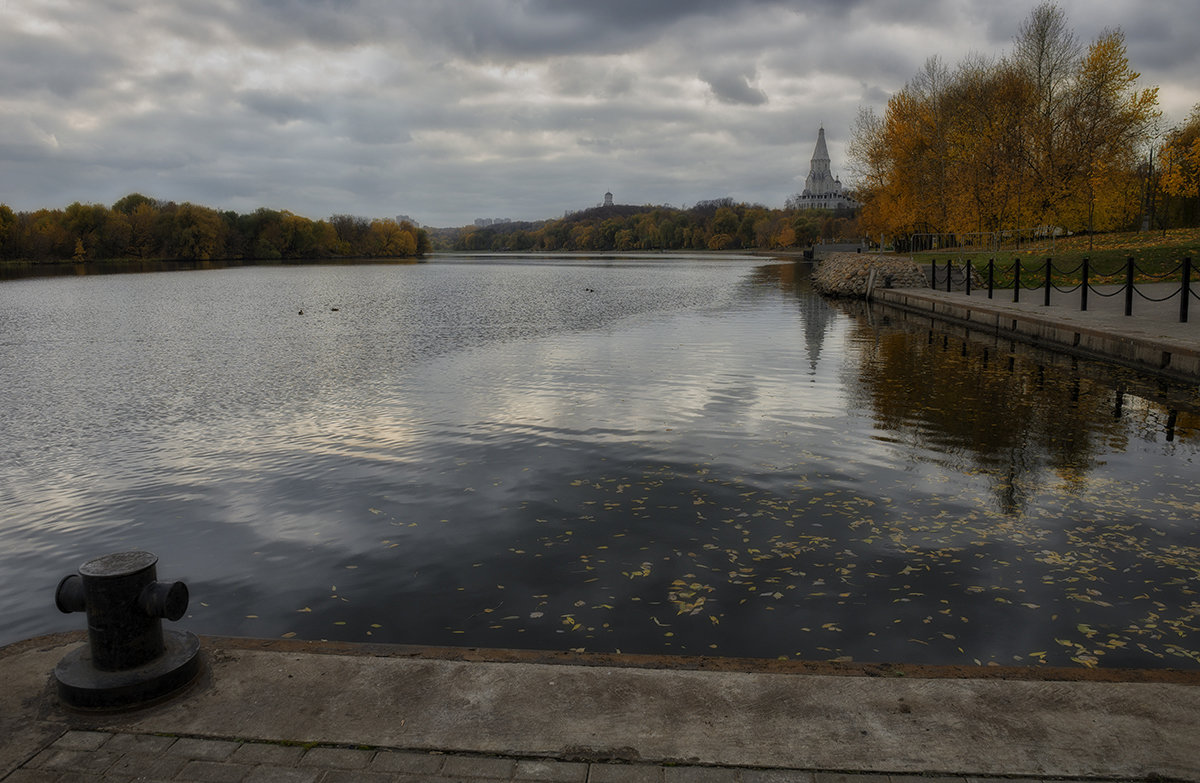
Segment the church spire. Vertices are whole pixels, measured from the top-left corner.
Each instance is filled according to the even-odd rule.
[[[830,161],[830,157],[827,150],[823,125],[819,129],[818,137],[811,161],[815,169],[818,161],[822,161],[826,164],[824,168],[828,171],[828,165]]]
[[[830,169],[830,158],[827,150],[823,125],[821,126],[811,162],[811,167],[806,182],[805,193],[816,195],[823,195],[836,192],[835,182]]]

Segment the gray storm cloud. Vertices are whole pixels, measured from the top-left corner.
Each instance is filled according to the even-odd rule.
[[[146,3],[129,0],[11,0],[0,5],[0,199],[17,210],[65,206],[74,201],[110,203],[130,192],[242,211],[268,206],[319,218],[342,212],[371,217],[408,214],[429,225],[460,225],[488,215],[537,220],[595,204],[607,189],[627,203],[685,203],[722,196],[780,206],[804,179],[817,127],[824,124],[835,170],[845,171],[845,143],[860,106],[880,110],[931,54],[953,65],[973,53],[1000,55],[1036,0],[1007,5],[970,0],[909,3],[759,0],[611,0],[602,3],[559,0],[219,0],[208,3]],[[1143,73],[1142,85],[1160,85],[1166,125],[1181,119],[1200,98],[1200,57],[1194,45],[1193,0],[1086,2],[1061,3],[1079,38],[1088,41],[1107,26],[1125,29],[1131,64]]]

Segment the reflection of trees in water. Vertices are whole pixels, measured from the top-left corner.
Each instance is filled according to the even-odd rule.
[[[1187,390],[1175,390],[1174,413],[1166,412],[1161,404],[1131,394],[1120,380],[1082,373],[1077,362],[1066,360],[1062,366],[1047,364],[1032,353],[1027,355],[931,331],[920,333],[887,326],[871,327],[862,319],[853,331],[860,356],[860,370],[852,392],[857,403],[872,410],[878,429],[910,435],[914,446],[944,455],[941,459],[952,461],[961,454],[963,469],[978,468],[991,476],[998,505],[1006,513],[1019,514],[1039,484],[1044,468],[1052,469],[1071,493],[1083,491],[1086,477],[1101,452],[1126,450],[1131,436],[1155,440],[1196,439],[1196,410],[1180,412],[1180,404],[1186,405]]]

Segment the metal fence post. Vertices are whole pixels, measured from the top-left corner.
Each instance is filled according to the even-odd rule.
[[[1085,311],[1088,309],[1089,269],[1089,260],[1086,256],[1082,261],[1081,301],[1081,311]]]
[[[1019,303],[1020,299],[1021,280],[1020,282],[1021,263],[1018,257],[1014,262],[1014,284],[1013,303]]]
[[[1128,317],[1132,315],[1132,307],[1134,291],[1134,284],[1135,262],[1133,257],[1128,257],[1126,264],[1125,306],[1125,310],[1124,314]]]
[[[1191,261],[1191,257],[1185,257],[1182,262],[1181,300],[1180,307],[1180,322],[1185,324],[1188,320],[1188,309],[1190,294],[1190,283]]]
[[[931,269],[930,268],[931,276],[931,288],[936,291],[937,287],[937,273],[936,260],[931,259],[930,263]]]
[[[952,260],[948,259],[946,263],[946,291],[951,293],[952,289]]]
[[[972,263],[972,259],[967,259],[965,269],[965,291],[967,296],[970,296],[971,292]]]
[[[988,260],[987,275],[988,299],[992,299],[994,290],[994,257]]]
[[[1049,307],[1051,303],[1052,271],[1052,266],[1051,259],[1047,257],[1045,265],[1044,294],[1044,306]]]

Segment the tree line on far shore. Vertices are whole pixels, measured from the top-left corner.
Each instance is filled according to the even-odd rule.
[[[188,203],[163,202],[134,192],[111,205],[73,203],[64,209],[42,209],[30,212],[17,212],[0,203],[0,259],[34,262],[83,262],[118,259],[171,260],[277,260],[370,257],[419,257],[430,251],[428,232],[403,221],[335,215],[326,220],[314,220],[288,212],[261,208],[245,215]]]
[[[449,251],[609,251],[778,249],[808,246],[816,241],[855,240],[861,235],[855,211],[799,209],[793,198],[783,210],[721,198],[699,202],[691,207],[613,205],[580,211],[557,220],[503,223],[485,227],[424,229],[405,221],[338,215],[316,221],[290,212],[261,208],[245,215],[184,202],[160,201],[134,192],[109,206],[76,202],[65,208],[18,212],[0,203],[0,260],[39,263],[86,262],[108,260],[300,260],[422,257],[433,249]]]
[[[735,202],[731,197],[702,201],[690,207],[616,205],[596,207],[567,215],[560,219],[533,223],[515,222],[442,231],[434,237],[439,249],[462,251],[617,251],[777,249],[807,246],[818,240],[856,240],[861,233],[853,210],[820,210],[798,209],[792,199],[784,209],[772,209],[761,205]]]

